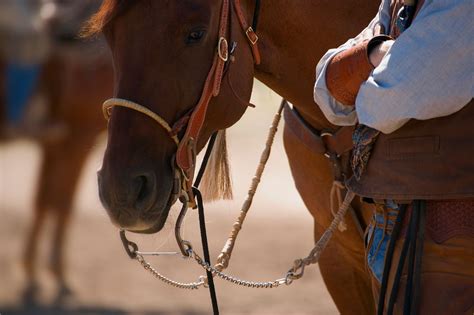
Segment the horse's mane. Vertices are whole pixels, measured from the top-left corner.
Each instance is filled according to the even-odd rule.
[[[81,32],[81,36],[85,37],[94,36],[102,32],[103,28],[114,18],[123,13],[134,1],[120,0],[104,0],[98,11],[86,22]]]

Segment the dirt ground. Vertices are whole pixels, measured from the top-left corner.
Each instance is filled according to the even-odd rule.
[[[51,221],[45,230],[39,253],[39,279],[41,291],[36,303],[25,303],[21,298],[26,281],[20,263],[23,246],[31,215],[31,207],[41,154],[40,148],[30,141],[19,141],[0,145],[0,315],[38,314],[110,315],[143,314],[211,314],[209,293],[203,289],[196,291],[184,291],[170,287],[154,279],[135,262],[130,260],[123,251],[117,229],[111,225],[97,198],[95,172],[100,166],[100,160],[105,141],[99,140],[97,144],[91,145],[91,156],[83,172],[80,188],[76,195],[74,215],[68,234],[67,263],[68,267],[67,278],[73,291],[73,296],[60,304],[55,303],[56,288],[48,268],[48,259]],[[312,230],[313,221],[295,190],[282,144],[280,130],[269,165],[246,223],[239,238],[229,272],[242,278],[259,281],[282,278],[295,259],[306,255],[313,245]],[[231,202],[220,202],[207,206],[206,211],[212,257],[220,250],[243,201],[262,148],[268,127],[280,99],[258,84],[253,100],[258,109],[250,109],[240,123],[230,130],[230,151],[235,189],[235,200]],[[338,314],[336,309],[324,285],[316,265],[307,270],[304,278],[287,287],[259,290],[239,287],[217,280],[216,284],[221,314]],[[149,260],[159,271],[179,281],[194,281],[204,272],[191,261],[176,257],[161,257]],[[175,208],[164,231],[152,236],[130,236],[145,250],[176,250],[173,234],[173,224],[178,212]],[[185,237],[199,248],[197,213],[191,212],[185,224]]]

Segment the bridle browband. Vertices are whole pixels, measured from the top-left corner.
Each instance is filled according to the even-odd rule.
[[[196,106],[172,125],[160,116],[144,106],[128,100],[117,98],[112,98],[103,103],[103,112],[106,119],[110,119],[113,107],[124,107],[141,113],[151,118],[167,131],[170,137],[177,146],[173,164],[179,171],[175,171],[175,182],[179,185],[174,194],[179,194],[171,198],[174,202],[180,197],[187,199],[188,205],[195,208],[196,206],[192,183],[194,178],[196,158],[196,145],[203,127],[208,107],[212,98],[219,95],[226,67],[231,58],[228,57],[234,52],[235,44],[230,51],[228,34],[232,19],[232,9],[234,9],[241,27],[247,39],[252,52],[255,65],[260,64],[260,54],[257,43],[259,39],[254,30],[258,22],[260,6],[260,1],[256,1],[253,23],[253,27],[248,25],[239,0],[222,0],[217,46],[212,65],[205,81],[202,94]],[[178,135],[186,126],[186,130],[183,137],[179,140]]]

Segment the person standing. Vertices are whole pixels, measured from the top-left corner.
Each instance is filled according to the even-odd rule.
[[[474,26],[472,22],[473,2],[469,0],[382,0],[378,13],[368,26],[358,36],[327,52],[317,64],[314,98],[328,120],[338,126],[356,126],[353,136],[354,145],[350,162],[352,171],[346,182],[348,188],[373,205],[374,213],[366,232],[366,258],[373,285],[378,314],[474,314],[474,158],[474,127],[473,81],[474,67]]]
[[[4,67],[4,101],[6,104],[6,126],[4,132],[11,134],[15,134],[20,130],[25,128],[23,120],[23,116],[26,107],[37,86],[42,64],[44,63],[50,51],[50,44],[45,23],[39,14],[41,5],[41,1],[29,0],[4,0],[0,2],[0,57],[3,61]]]
[[[5,0],[0,2],[0,59],[3,63],[4,73],[1,78],[5,81],[2,85],[2,100],[6,105],[6,116],[3,123],[4,127],[0,132],[0,137],[11,138],[23,136],[43,141],[53,141],[62,137],[67,131],[67,126],[55,117],[49,99],[45,99],[45,106],[41,114],[34,117],[25,117],[27,107],[38,85],[43,66],[53,58],[57,58],[66,47],[70,51],[76,51],[79,58],[81,49],[80,31],[84,22],[97,10],[101,2],[97,0]]]

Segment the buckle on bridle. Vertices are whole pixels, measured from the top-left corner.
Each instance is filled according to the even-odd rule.
[[[222,61],[227,62],[228,60],[229,52],[228,48],[228,44],[227,40],[224,37],[220,37],[219,39],[218,46],[218,53],[219,57]]]
[[[248,39],[252,45],[254,45],[258,42],[259,38],[254,31],[252,27],[249,27],[245,32]]]

